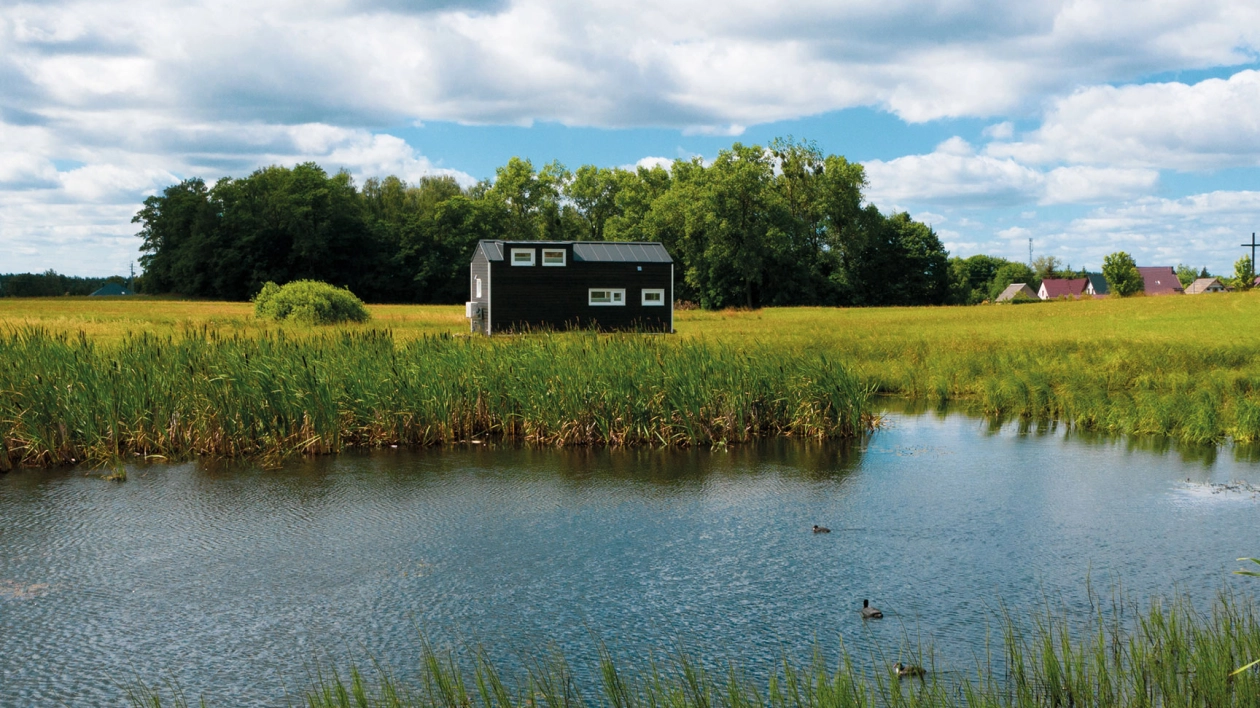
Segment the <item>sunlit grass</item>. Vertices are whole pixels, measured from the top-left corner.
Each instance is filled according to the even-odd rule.
[[[681,310],[676,316],[677,335],[670,341],[701,341],[713,351],[772,352],[802,363],[820,355],[839,362],[878,392],[931,403],[949,402],[995,418],[1021,417],[1065,421],[1080,429],[1122,434],[1161,435],[1192,443],[1260,442],[1260,292],[1042,303],[1012,306],[836,309],[800,308],[710,312]],[[335,328],[265,324],[253,318],[248,304],[144,299],[47,298],[26,300],[0,299],[0,330],[36,326],[54,333],[80,334],[106,348],[120,345],[129,333],[145,332],[177,340],[214,333],[220,338],[320,337],[332,332],[362,333],[386,328],[399,344],[438,334],[464,334],[468,329],[460,306],[371,305],[372,322]]]

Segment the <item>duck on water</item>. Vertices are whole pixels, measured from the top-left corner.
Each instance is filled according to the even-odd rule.
[[[923,667],[916,665],[906,665],[898,661],[893,667],[894,671],[898,678],[905,678],[909,677],[922,678],[926,676],[926,671]]]
[[[883,617],[882,612],[876,608],[870,606],[868,599],[863,599],[863,607],[861,611],[861,615],[863,619],[878,619]]]

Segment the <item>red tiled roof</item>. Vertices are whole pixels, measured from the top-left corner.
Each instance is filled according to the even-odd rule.
[[[1138,270],[1143,277],[1145,286],[1144,291],[1148,295],[1184,294],[1184,290],[1179,281],[1173,268],[1165,266],[1159,267],[1139,267]]]
[[[1046,279],[1041,282],[1046,294],[1046,299],[1054,299],[1060,297],[1083,297],[1089,279],[1083,278],[1077,279]]]

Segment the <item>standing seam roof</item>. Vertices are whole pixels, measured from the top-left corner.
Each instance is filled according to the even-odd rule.
[[[573,245],[574,261],[597,262],[673,263],[673,261],[666,249],[659,242],[549,242],[535,242],[531,245],[544,246]],[[480,247],[489,260],[500,261],[504,259],[505,242],[494,240],[481,240]],[[516,247],[518,242],[507,242]],[[520,242],[522,247],[528,242]]]
[[[670,263],[672,259],[662,245],[658,243],[583,242],[582,242],[573,243],[575,259],[583,261],[608,262],[641,262]]]

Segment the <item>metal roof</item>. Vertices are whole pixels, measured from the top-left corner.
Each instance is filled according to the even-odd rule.
[[[1184,293],[1184,289],[1181,285],[1172,266],[1152,267],[1137,267],[1144,280],[1144,290],[1147,295],[1178,294]]]
[[[624,242],[574,242],[573,247],[575,260],[602,262],[634,262],[671,263],[672,259],[660,243]]]
[[[1088,278],[1068,279],[1053,279],[1047,278],[1042,281],[1042,287],[1046,293],[1046,299],[1054,299],[1060,297],[1080,297],[1084,295],[1086,291],[1086,286],[1088,282]]]
[[[502,242],[486,240],[480,240],[479,246],[488,260],[498,261],[503,260]]]
[[[526,242],[508,242],[493,240],[482,240],[479,245],[488,260],[503,261],[505,246],[572,246],[575,261],[602,262],[673,263],[672,259],[664,247],[658,242],[570,242],[548,241]]]
[[[1105,295],[1109,294],[1109,285],[1104,276],[1100,273],[1087,273],[1087,278],[1094,289],[1094,295]]]
[[[997,296],[996,301],[1003,302],[1014,299],[1018,294],[1023,296],[1036,299],[1037,295],[1026,283],[1011,283],[1002,293]]]

